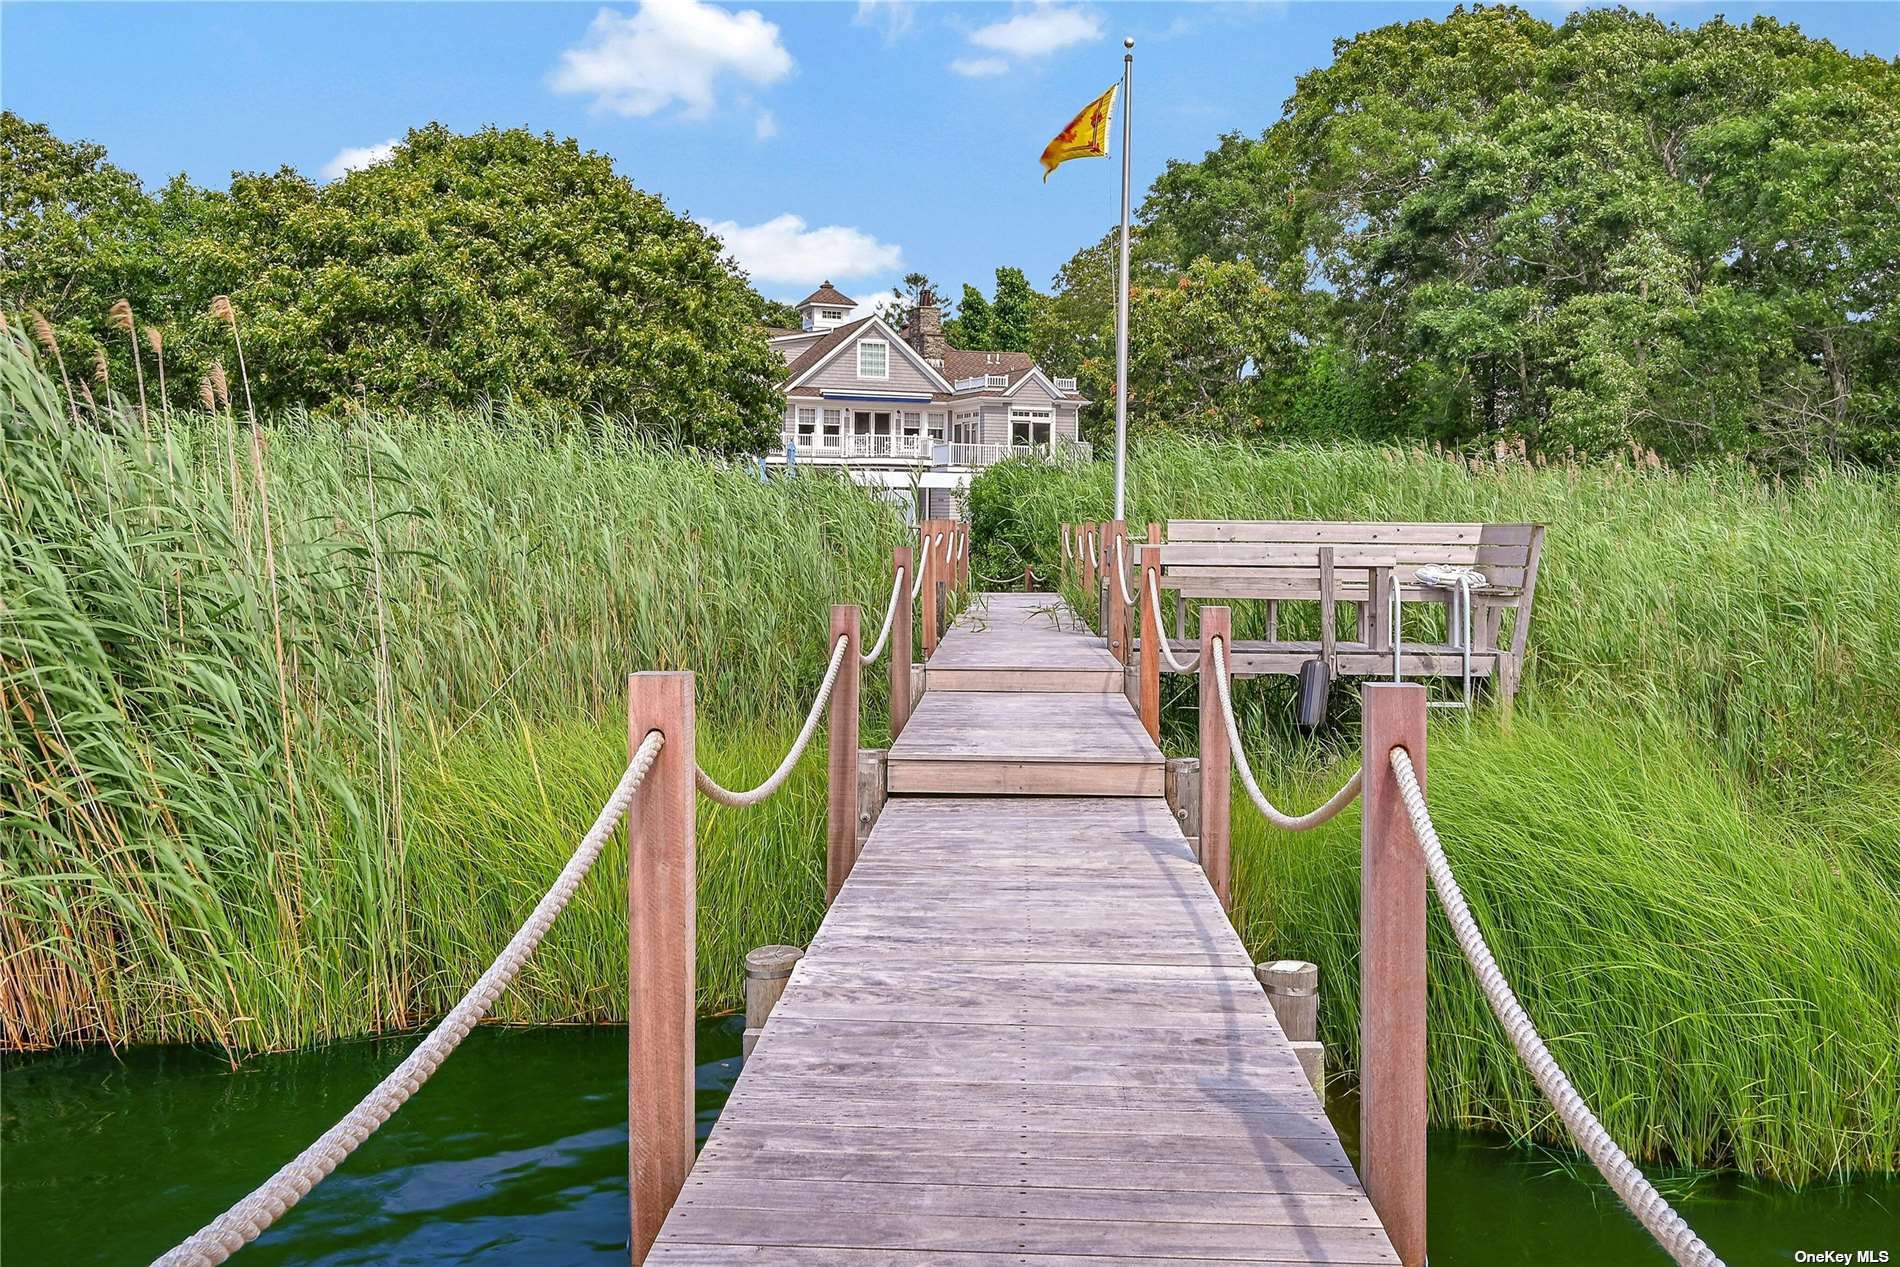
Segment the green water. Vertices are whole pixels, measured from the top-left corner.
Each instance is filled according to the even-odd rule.
[[[294,1211],[237,1260],[241,1264],[624,1264],[626,1260],[625,1034],[615,1029],[494,1030],[476,1032],[416,1098]],[[363,1043],[255,1060],[234,1071],[205,1051],[167,1049],[8,1058],[0,1069],[0,1265],[145,1263],[247,1190],[332,1122],[409,1049],[404,1040]],[[1559,1155],[1504,1147],[1489,1137],[1437,1131],[1430,1142],[1430,1237],[1434,1267],[1585,1267],[1667,1263],[1586,1167]],[[1718,1177],[1667,1185],[1688,1219],[1734,1267],[1795,1262],[1798,1250],[1885,1250],[1900,1264],[1900,1179],[1881,1179],[1794,1191]],[[702,1140],[738,1072],[739,1027],[726,1019],[700,1027],[699,1114]],[[1352,1104],[1338,1100],[1334,1113],[1351,1145]]]

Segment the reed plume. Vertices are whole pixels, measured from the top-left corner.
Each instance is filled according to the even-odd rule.
[[[148,406],[144,385],[135,318],[128,299],[122,297],[114,303],[109,311],[109,323],[127,334],[137,385],[141,426],[147,438],[150,439]]]
[[[158,372],[161,407],[166,425],[169,427],[171,420],[166,384],[162,328],[149,324],[144,331],[146,341],[156,360]]]
[[[72,383],[63,359],[53,328],[43,315],[36,310],[29,309],[27,315],[32,327],[34,336],[39,344],[56,362],[67,397],[72,421],[77,425],[79,418]]]
[[[246,399],[247,415],[253,428],[258,424],[248,379],[248,375],[234,308],[228,296],[220,295],[213,298],[209,314],[215,319],[223,321],[229,328],[232,334],[240,369],[240,377]]]
[[[216,413],[216,401],[213,387],[210,378],[207,376],[201,380],[199,391],[199,398],[201,406],[206,413]]]

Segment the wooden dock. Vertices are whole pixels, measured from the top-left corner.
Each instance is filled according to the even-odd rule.
[[[980,595],[929,661],[926,693],[888,757],[889,800],[761,1037],[648,1257],[654,1263],[869,1267],[1101,1267],[1223,1263],[1390,1265],[1399,1260],[1251,970],[1253,965],[1163,797],[1163,760],[1122,693],[1122,667],[1048,595]]]

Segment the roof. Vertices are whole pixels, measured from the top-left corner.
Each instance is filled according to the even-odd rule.
[[[764,327],[766,338],[779,338],[790,337],[801,334],[815,333],[807,330],[768,326]]]
[[[875,317],[865,317],[833,328],[817,341],[806,348],[787,368],[787,382],[795,381]]]
[[[796,305],[799,309],[816,305],[837,306],[848,308],[855,306],[855,301],[835,289],[830,281],[826,280],[810,295]]]

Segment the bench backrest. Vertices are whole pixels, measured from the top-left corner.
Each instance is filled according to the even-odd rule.
[[[1373,569],[1391,567],[1394,581],[1408,589],[1415,587],[1418,568],[1431,564],[1476,567],[1492,586],[1523,592],[1533,589],[1543,526],[1526,524],[1170,520],[1159,553],[1167,588],[1183,590],[1190,597],[1318,598],[1321,548],[1331,548],[1336,596],[1347,600],[1364,596]]]

